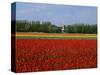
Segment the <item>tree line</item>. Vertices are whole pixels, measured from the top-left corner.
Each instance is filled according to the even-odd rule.
[[[16,31],[19,32],[38,32],[53,33],[61,33],[62,31],[61,32],[62,27],[60,26],[55,25],[50,22],[46,22],[34,21],[29,22],[31,21],[23,21],[19,20],[21,21],[17,20],[16,23]],[[89,25],[91,24],[74,24],[70,25],[64,25],[64,33],[81,33],[92,34],[96,34],[97,32],[97,24]]]

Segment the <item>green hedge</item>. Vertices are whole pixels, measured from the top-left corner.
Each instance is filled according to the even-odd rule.
[[[55,25],[50,22],[44,22],[40,23],[40,21],[31,21],[33,22],[27,21],[21,21],[17,20],[16,23],[16,31],[19,32],[38,32],[53,33],[61,33],[62,31],[61,32],[62,27]],[[97,32],[97,24],[89,25],[91,24],[74,24],[72,25],[64,25],[64,33],[83,33],[96,34]]]

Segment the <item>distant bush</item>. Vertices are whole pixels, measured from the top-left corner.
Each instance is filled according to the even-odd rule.
[[[74,25],[69,25],[65,26],[65,33],[82,33],[95,34],[97,33],[97,24],[92,25],[86,24],[72,24]]]
[[[51,23],[52,22],[44,22],[40,23],[40,21],[31,21],[33,22],[25,21],[21,21],[17,20],[16,23],[16,31],[19,32],[38,32],[53,33],[61,33],[61,31],[62,27],[60,27]],[[86,24],[75,24],[71,25],[64,25],[64,32],[67,33],[83,33],[96,34],[97,32],[97,24],[92,25]]]

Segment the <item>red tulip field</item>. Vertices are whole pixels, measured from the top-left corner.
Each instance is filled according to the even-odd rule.
[[[77,38],[74,37],[71,39],[68,39],[70,38],[64,36],[68,36],[72,36],[72,33],[71,35],[63,35],[64,37],[63,39],[61,38],[57,38],[57,37],[53,39],[54,38],[48,37],[48,39],[38,38],[39,39],[35,38],[29,37],[25,38],[25,35],[24,36],[24,38],[21,38],[22,36],[16,39],[16,72],[28,72],[35,71],[33,72],[40,71],[44,71],[59,70],[74,69],[89,68],[93,68],[97,67],[97,39],[92,37],[94,36],[93,34],[91,38],[89,34],[89,37],[90,38],[80,38],[82,37]],[[43,34],[37,34],[40,36],[46,36]],[[82,35],[80,34],[76,34],[77,37],[80,35],[81,37]],[[88,37],[87,35],[83,35],[85,36]],[[45,34],[48,36],[50,35]],[[59,36],[61,35],[59,34],[58,34]],[[75,38],[76,39],[72,39],[74,38]],[[19,35],[18,33],[17,35]],[[28,35],[30,36],[30,34]],[[74,36],[75,36],[74,34],[73,35]],[[33,34],[32,36],[34,36]]]

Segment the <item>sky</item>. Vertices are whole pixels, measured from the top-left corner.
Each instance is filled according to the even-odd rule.
[[[62,25],[62,24],[66,25],[79,23],[90,24],[97,24],[97,7],[89,6],[82,6],[66,5],[50,4],[34,3],[29,3],[17,2],[16,5],[16,20],[23,20],[34,21],[38,21],[42,22],[45,21],[49,21],[53,24],[58,25]]]

